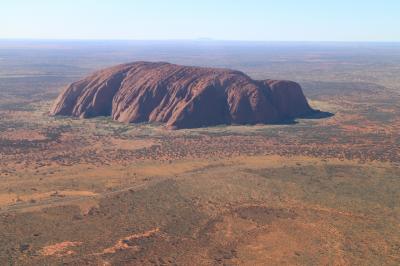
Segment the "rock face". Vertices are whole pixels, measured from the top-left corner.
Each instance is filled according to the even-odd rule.
[[[151,122],[161,122],[173,129],[192,128],[222,124],[235,124],[278,123],[284,120],[310,115],[315,112],[308,104],[299,84],[291,81],[268,80],[258,81],[239,71],[223,69],[192,67],[176,65],[167,63],[136,62],[128,64],[120,65],[99,71],[81,80],[71,84],[60,94],[50,111],[51,115],[60,115],[86,118],[100,116],[110,116],[115,120],[128,123]]]

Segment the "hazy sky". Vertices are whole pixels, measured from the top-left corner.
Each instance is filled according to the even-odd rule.
[[[84,39],[143,39],[147,40],[208,38],[222,40],[298,41],[400,41],[400,0],[205,0],[30,0],[0,0],[0,38]]]

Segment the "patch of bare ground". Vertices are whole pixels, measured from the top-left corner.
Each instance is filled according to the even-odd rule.
[[[9,130],[2,132],[0,132],[0,139],[4,139],[14,141],[19,141],[23,140],[30,141],[36,141],[45,140],[48,138],[44,134],[35,130],[22,129],[19,129],[15,130]]]
[[[54,199],[60,199],[64,198],[68,199],[80,197],[92,197],[98,195],[98,194],[91,191],[80,191],[64,190],[59,191],[53,191],[38,193],[32,192],[28,194],[24,194],[8,193],[0,194],[0,206],[7,206],[13,204],[22,204],[24,203],[29,205],[29,203],[33,205],[39,202]]]
[[[152,140],[135,140],[125,139],[111,138],[110,142],[115,148],[125,150],[136,150],[148,148],[154,145],[156,142]]]
[[[160,232],[160,228],[154,228],[154,229],[146,231],[145,232],[131,235],[119,240],[118,241],[114,246],[104,249],[102,253],[98,253],[101,254],[112,254],[122,250],[131,249],[134,251],[138,251],[140,250],[140,246],[138,242],[141,239],[145,239],[150,238],[154,236]]]
[[[70,249],[70,248],[79,246],[83,244],[82,242],[77,242],[65,241],[63,242],[57,243],[52,245],[46,246],[41,249],[40,254],[44,256],[60,256],[71,255],[75,253],[74,251]]]

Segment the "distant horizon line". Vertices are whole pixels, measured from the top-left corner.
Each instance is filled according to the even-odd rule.
[[[71,41],[92,42],[100,41],[107,42],[107,41],[111,42],[115,41],[116,42],[231,42],[254,43],[376,43],[395,44],[399,44],[400,40],[393,41],[381,40],[252,40],[218,39],[209,38],[179,39],[100,39],[70,38],[1,38],[0,36],[0,41]]]

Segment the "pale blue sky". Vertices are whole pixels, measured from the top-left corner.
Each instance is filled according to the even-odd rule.
[[[245,0],[125,0],[0,0],[0,38],[82,39],[128,39],[151,40],[208,38],[222,40],[296,41],[400,41],[400,0]]]

